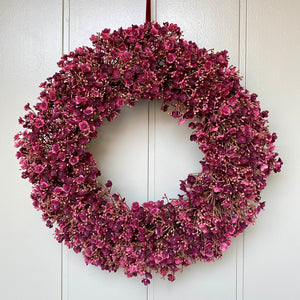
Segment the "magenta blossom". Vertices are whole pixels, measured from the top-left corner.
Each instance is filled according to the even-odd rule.
[[[90,115],[93,114],[94,110],[94,108],[92,107],[87,107],[84,111],[84,112],[86,115]]]
[[[174,53],[169,53],[166,58],[167,63],[171,64],[172,63],[176,60],[176,54]]]
[[[35,125],[38,129],[39,128],[44,126],[44,120],[40,118],[37,118],[35,121]]]
[[[124,106],[125,102],[125,99],[121,98],[118,98],[116,101],[116,103],[117,107],[121,107]]]
[[[228,105],[224,105],[221,109],[221,114],[224,118],[224,116],[229,116],[231,112],[231,110],[229,106]]]
[[[45,168],[43,165],[40,164],[36,166],[35,167],[34,169],[35,173],[42,173]]]
[[[79,159],[77,156],[74,156],[70,158],[69,161],[71,165],[76,165],[78,163]]]
[[[164,45],[165,45],[165,49],[168,50],[172,50],[174,47],[174,42],[170,40],[166,41]]]
[[[50,202],[51,204],[51,208],[54,210],[58,210],[60,207],[60,203],[57,198],[56,199],[52,199]]]
[[[89,66],[85,64],[83,65],[81,65],[81,70],[86,73],[90,71],[91,70],[90,66]]]
[[[88,131],[90,127],[89,128],[89,124],[85,121],[83,121],[79,123],[79,126],[80,130],[84,131]]]
[[[44,101],[40,103],[40,106],[41,110],[46,111],[47,111],[48,107],[48,103],[45,101]]]

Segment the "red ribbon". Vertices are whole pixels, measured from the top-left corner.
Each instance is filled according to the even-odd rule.
[[[146,0],[146,22],[151,22],[151,0]]]

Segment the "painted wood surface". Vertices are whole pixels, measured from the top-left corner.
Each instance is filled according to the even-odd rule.
[[[32,102],[39,94],[38,85],[57,70],[56,62],[61,54],[61,1],[56,0],[45,2],[36,0],[24,1],[12,0],[10,1],[0,1],[0,62],[1,108],[0,113],[1,135],[1,145],[0,150],[1,164],[0,183],[1,181],[0,238],[0,299],[12,300],[43,299],[47,300],[60,299],[61,295],[61,246],[53,241],[52,234],[41,220],[41,214],[34,210],[30,196],[31,184],[21,179],[18,162],[15,157],[15,150],[13,140],[14,135],[21,129],[18,123],[19,116],[24,115],[24,105],[28,102]]]
[[[299,79],[300,27],[300,1],[260,0],[187,0],[152,0],[153,17],[160,23],[166,22],[177,23],[183,31],[185,39],[195,41],[199,47],[229,50],[230,63],[239,67],[246,86],[250,91],[258,93],[262,108],[270,111],[270,129],[278,134],[277,148],[284,162],[283,171],[269,177],[263,196],[267,203],[265,211],[261,213],[255,225],[248,228],[244,234],[235,239],[222,260],[212,263],[198,263],[187,268],[171,283],[156,274],[150,286],[144,287],[138,278],[127,279],[121,270],[116,273],[108,273],[92,266],[86,266],[81,256],[56,243],[41,219],[41,215],[32,208],[30,197],[30,184],[20,178],[19,166],[14,156],[13,136],[20,128],[17,123],[18,116],[23,115],[23,106],[28,102],[34,102],[39,92],[38,85],[57,70],[56,63],[61,55],[79,46],[91,44],[88,36],[105,28],[115,29],[143,23],[145,16],[145,1],[139,0],[124,1],[120,0],[102,1],[91,0],[7,1],[1,0],[0,7],[1,66],[0,70],[1,98],[1,185],[0,236],[1,240],[0,257],[0,299],[17,300],[21,299],[102,300],[136,299],[141,300],[191,299],[208,300],[263,300],[300,299],[299,253],[300,249],[300,220],[298,216],[300,195],[299,180],[300,165],[298,158],[300,124],[298,114],[300,107]],[[200,171],[199,161],[202,156],[195,144],[189,142],[189,128],[185,125],[178,126],[176,121],[159,110],[159,102],[142,101],[133,109],[124,109],[118,119],[111,123],[106,123],[99,131],[98,138],[91,143],[90,148],[103,174],[103,180],[112,179],[115,190],[126,197],[128,203],[160,199],[164,193],[171,197],[179,193],[179,179],[184,179],[188,173]]]

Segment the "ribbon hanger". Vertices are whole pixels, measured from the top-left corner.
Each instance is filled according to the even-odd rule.
[[[146,0],[146,22],[151,22],[151,0]]]

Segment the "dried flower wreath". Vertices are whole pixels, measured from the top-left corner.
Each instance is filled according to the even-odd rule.
[[[82,47],[62,57],[58,64],[61,70],[40,85],[43,89],[36,105],[31,109],[29,103],[25,107],[27,114],[18,120],[26,130],[15,135],[15,144],[22,169],[22,178],[28,178],[33,185],[32,197],[34,207],[42,211],[42,216],[48,227],[56,226],[55,235],[57,240],[64,243],[76,252],[82,252],[86,262],[110,271],[115,271],[121,266],[128,277],[141,275],[143,284],[149,284],[152,270],[173,281],[175,272],[197,261],[212,261],[220,258],[231,242],[232,237],[236,236],[254,221],[264,204],[259,194],[266,185],[266,178],[272,171],[279,172],[282,162],[274,151],[275,133],[270,134],[266,118],[269,112],[261,110],[255,95],[241,87],[239,74],[235,67],[229,67],[227,51],[217,52],[199,49],[196,44],[182,39],[180,28],[175,24],[146,22],[142,25],[111,32],[108,28],[90,38],[94,47]],[[179,124],[190,119],[189,126],[192,130],[190,140],[196,142],[206,157],[201,161],[202,173],[191,174],[179,184],[183,193],[176,199],[151,201],[141,204],[134,202],[130,209],[120,194],[111,194],[111,180],[102,185],[96,178],[101,174],[93,157],[87,150],[88,142],[97,136],[96,128],[101,127],[104,118],[110,121],[115,119],[124,105],[133,106],[140,99],[151,100],[162,99],[161,109],[179,120]]]

